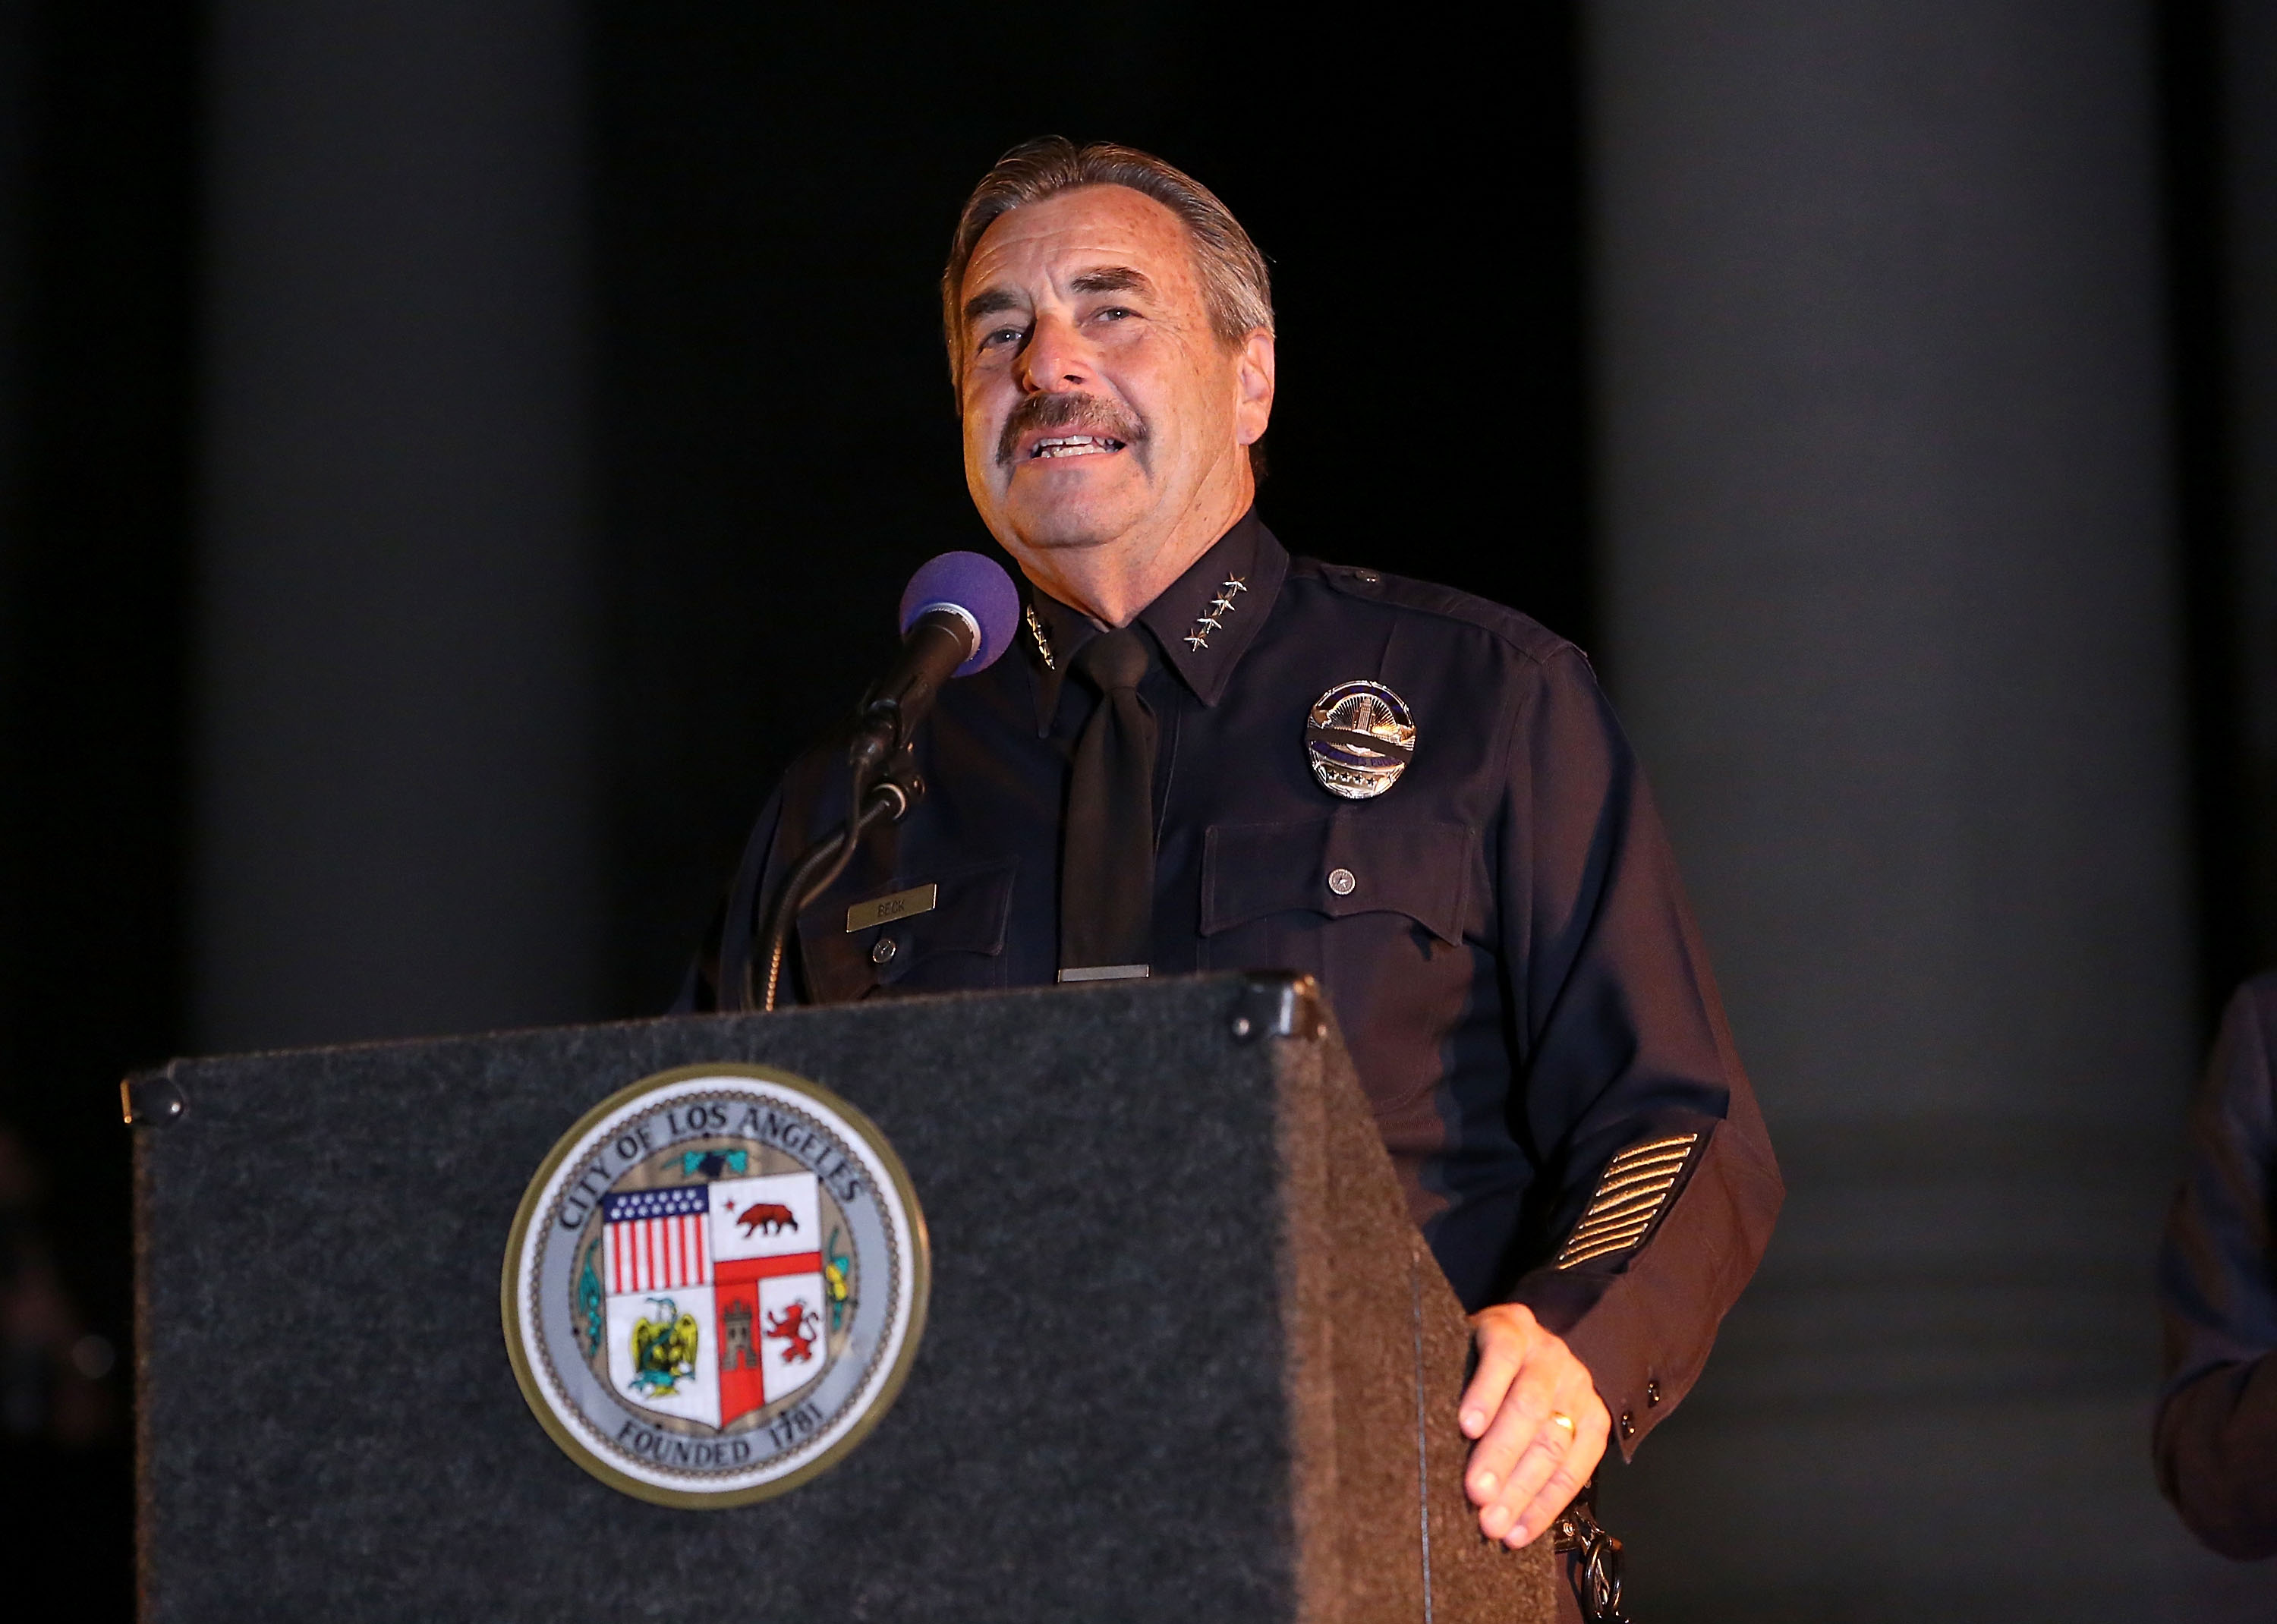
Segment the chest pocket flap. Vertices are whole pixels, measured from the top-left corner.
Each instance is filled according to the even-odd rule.
[[[940,872],[938,877],[896,879],[876,894],[892,896],[930,884],[938,886],[933,907],[849,931],[849,898],[835,892],[807,909],[799,919],[800,945],[810,989],[818,1002],[834,1003],[857,998],[872,986],[892,986],[950,953],[1000,958],[1004,946],[1017,859],[1008,859]],[[849,899],[857,906],[873,898],[866,894]]]
[[[1477,840],[1470,826],[1451,822],[1339,816],[1268,823],[1214,825],[1206,834],[1202,882],[1201,932],[1215,935],[1269,914],[1303,909],[1334,918],[1383,911],[1403,914],[1449,945],[1459,943]]]

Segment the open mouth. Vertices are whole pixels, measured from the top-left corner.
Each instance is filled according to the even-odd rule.
[[[1125,449],[1125,442],[1117,438],[1100,436],[1075,435],[1051,436],[1038,439],[1026,452],[1029,459],[1055,459],[1113,453]]]
[[[1111,456],[1144,446],[1148,433],[1138,415],[1099,397],[1077,394],[1037,394],[1023,398],[1008,415],[1000,431],[996,451],[998,465],[1009,468],[1019,464],[1088,457]]]

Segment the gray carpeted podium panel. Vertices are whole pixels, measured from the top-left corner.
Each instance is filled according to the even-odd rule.
[[[1336,1037],[1236,1040],[1242,979],[1212,977],[1093,989],[910,1000],[774,1016],[708,1017],[175,1063],[144,1096],[178,1090],[184,1111],[135,1132],[141,1443],[140,1553],[145,1620],[651,1618],[1038,1620],[1522,1620],[1553,1617],[1547,1553],[1510,1554],[1480,1538],[1463,1503],[1454,1411],[1466,1344],[1459,1310],[1415,1234]],[[498,1277],[515,1204],[548,1148],[588,1106],[646,1074],[706,1061],[763,1061],[813,1078],[866,1111],[907,1162],[933,1234],[931,1318],[908,1385],[875,1433],[833,1471],[774,1500],[725,1511],[674,1511],[622,1496],[584,1474],[539,1429],[508,1370],[498,1316]]]

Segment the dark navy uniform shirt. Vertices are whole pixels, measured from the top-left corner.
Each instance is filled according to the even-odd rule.
[[[1264,968],[1311,971],[1321,979],[1418,1220],[1464,1304],[1526,1301],[1588,1365],[1628,1449],[1696,1377],[1721,1317],[1755,1266],[1782,1195],[1778,1174],[1644,781],[1583,655],[1521,615],[1448,588],[1291,557],[1253,513],[1142,613],[1153,664],[1139,690],[1158,722],[1153,974]],[[804,1002],[1055,983],[1061,823],[1073,748],[1097,697],[1067,666],[1095,626],[1032,588],[1029,621],[1015,649],[986,672],[948,684],[915,747],[927,793],[902,824],[873,831],[846,875],[797,922],[796,993]],[[803,847],[844,821],[843,752],[833,747],[796,763],[760,819],[727,910],[731,922],[693,975],[682,1007],[717,1007],[720,985],[740,986],[755,910]],[[1404,701],[1416,731],[1411,763],[1386,793],[1359,801],[1334,797],[1314,776],[1306,742],[1307,715],[1327,689],[1356,679],[1384,685]],[[849,932],[849,905],[929,884],[940,887],[930,911]]]
[[[2155,1424],[2154,1452],[2162,1489],[2196,1534],[2215,1551],[2244,1560],[2277,1556],[2277,973],[2246,982],[2228,1006],[2212,1061],[2190,1113],[2185,1177],[2170,1216],[2158,1269],[2166,1332],[2167,1376]]]

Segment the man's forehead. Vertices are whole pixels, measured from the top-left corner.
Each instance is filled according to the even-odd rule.
[[[979,241],[964,273],[963,289],[970,296],[999,283],[1028,283],[1045,278],[1062,286],[1106,277],[1114,287],[1133,287],[1132,274],[1161,290],[1192,281],[1192,248],[1184,225],[1168,207],[1126,186],[1102,185],[1080,188],[1008,211],[993,222]]]

